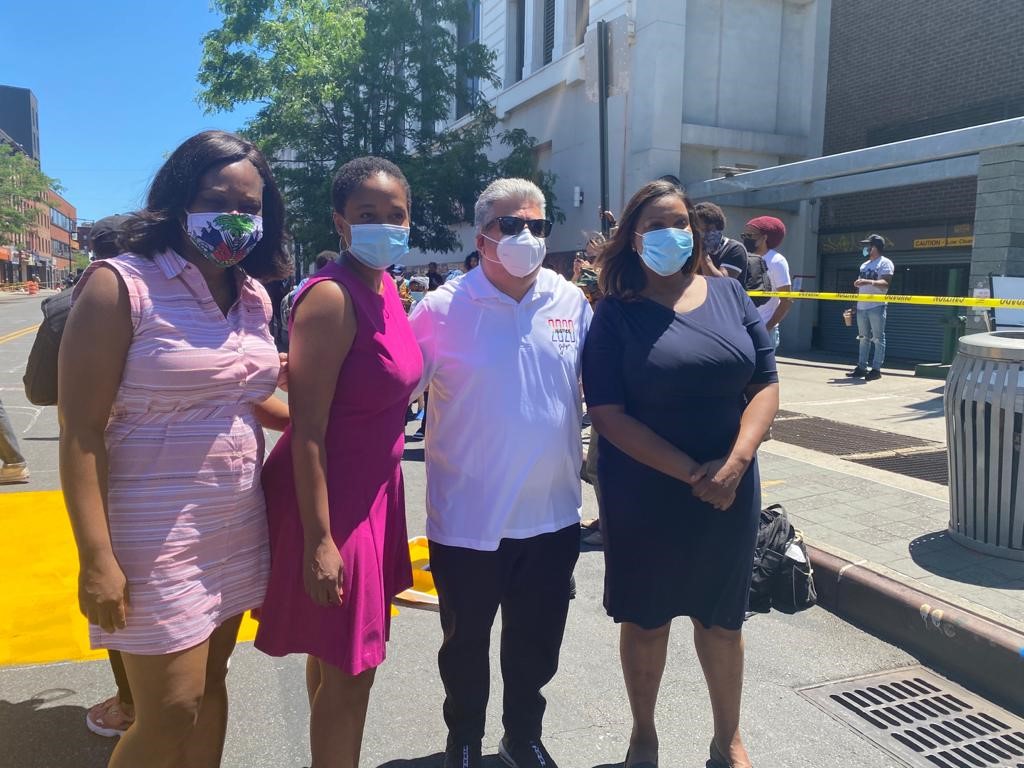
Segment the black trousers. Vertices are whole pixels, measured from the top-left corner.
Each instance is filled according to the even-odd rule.
[[[540,739],[546,702],[540,691],[555,675],[568,611],[570,578],[579,555],[579,526],[575,524],[559,531],[521,540],[503,539],[496,551],[481,551],[430,542],[430,566],[440,603],[440,616],[444,639],[438,655],[439,670],[446,694],[443,711],[451,743],[478,743],[484,736],[490,677],[489,648],[492,625],[500,606],[502,618],[500,658],[504,688],[503,715],[504,732],[516,740]]]

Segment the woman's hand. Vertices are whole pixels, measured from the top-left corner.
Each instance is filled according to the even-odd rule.
[[[106,632],[111,633],[126,626],[126,615],[128,607],[128,590],[126,578],[116,559],[112,553],[82,561],[79,574],[79,602],[80,610],[90,623],[100,627]]]
[[[280,364],[276,387],[283,391],[288,392],[288,353],[279,353],[279,360]]]
[[[736,490],[750,462],[731,456],[726,458],[708,462],[702,466],[703,476],[693,487],[693,492],[696,497],[722,511],[726,510],[731,507],[735,499]]]
[[[344,563],[337,547],[331,538],[327,537],[313,546],[307,545],[304,560],[303,574],[306,591],[315,604],[320,606],[341,605],[343,598],[343,587]]]

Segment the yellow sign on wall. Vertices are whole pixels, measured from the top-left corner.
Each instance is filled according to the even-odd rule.
[[[953,237],[940,237],[913,239],[913,249],[929,249],[949,247],[954,247],[973,246],[973,236],[955,236]]]

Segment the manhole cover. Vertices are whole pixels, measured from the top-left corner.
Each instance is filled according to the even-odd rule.
[[[897,452],[892,455],[857,459],[853,458],[847,459],[853,462],[923,480],[948,486],[948,459],[946,449],[934,451],[901,454]]]
[[[832,716],[849,725],[876,744],[909,765],[945,768],[1024,768],[1024,721],[920,667],[906,669],[804,688],[799,692]]]

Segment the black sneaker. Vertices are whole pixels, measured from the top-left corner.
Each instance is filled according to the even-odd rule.
[[[882,372],[878,369],[873,369],[865,375],[865,380],[870,381],[879,380],[882,376]]]
[[[462,744],[450,744],[446,749],[444,761],[444,768],[481,768],[482,764],[482,755],[480,742],[474,743]]]
[[[513,741],[506,735],[502,739],[499,745],[499,757],[510,768],[557,768],[557,765],[550,756],[540,740],[518,741]]]
[[[858,365],[857,367],[845,375],[851,378],[864,378],[868,376],[868,371],[860,366]]]

